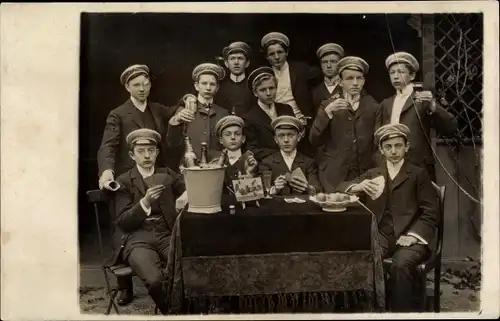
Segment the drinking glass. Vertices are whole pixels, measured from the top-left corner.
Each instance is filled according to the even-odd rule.
[[[263,171],[262,176],[264,188],[265,188],[266,194],[265,198],[267,199],[271,199],[272,198],[270,195],[270,191],[272,183],[272,171]]]

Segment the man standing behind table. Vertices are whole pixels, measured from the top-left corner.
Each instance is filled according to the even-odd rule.
[[[252,176],[256,175],[257,166],[257,162],[251,152],[246,152],[243,148],[246,138],[245,134],[243,133],[244,121],[242,118],[235,115],[230,115],[221,119],[216,125],[216,131],[223,150],[227,151],[227,157],[225,161],[226,168],[225,173],[225,183],[226,188],[222,191],[226,194],[233,189],[232,181],[238,179],[242,175],[250,174]]]
[[[303,122],[306,138],[309,133],[310,121],[308,125],[308,120],[315,116],[315,108],[312,97],[312,88],[318,84],[321,80],[321,73],[319,69],[302,62],[287,62],[290,45],[289,38],[284,34],[277,32],[272,32],[265,35],[260,42],[267,59],[271,65],[275,76],[277,80],[277,91],[275,101],[281,103],[291,106],[296,117]],[[314,150],[310,145],[308,139],[301,140],[299,148],[303,153],[310,157],[314,157]]]
[[[246,82],[246,70],[249,66],[250,62],[250,47],[244,42],[237,41],[232,43],[223,49],[222,55],[224,59],[225,66],[229,69],[230,73],[228,77],[221,82],[220,87],[215,98],[216,103],[230,112],[234,111],[235,115],[240,116],[244,115],[250,108],[254,100],[252,93],[249,89]]]
[[[321,81],[321,74],[319,70],[301,62],[288,62],[287,59],[289,53],[290,41],[288,37],[282,33],[278,32],[272,32],[265,35],[261,40],[261,46],[264,53],[272,68],[278,84],[277,87],[276,102],[289,105],[293,108],[295,116],[303,121],[302,117],[314,117],[314,107],[311,93],[312,87]]]
[[[151,88],[149,69],[146,65],[135,64],[125,69],[120,77],[120,82],[130,94],[129,99],[120,106],[114,109],[109,113],[97,157],[99,172],[99,189],[110,189],[109,182],[113,181],[118,176],[134,167],[134,163],[128,154],[129,149],[126,140],[127,135],[133,131],[142,128],[148,128],[159,132],[162,138],[166,137],[167,123],[175,112],[175,107],[166,107],[158,103],[148,101]],[[125,305],[133,301],[133,285],[131,276],[124,278],[117,278],[119,292],[115,299],[119,305]],[[160,145],[161,157],[156,161],[163,166],[171,165],[168,161],[166,149],[166,141],[161,141]],[[111,213],[114,213],[114,204],[112,200],[109,205]]]
[[[339,85],[340,81],[338,74],[338,63],[344,56],[344,50],[340,45],[333,43],[327,43],[318,48],[316,54],[320,62],[321,68],[324,78],[323,82],[322,82],[314,88],[312,93],[313,97],[313,104],[316,112],[322,102],[330,98],[337,93],[341,93],[341,89]]]
[[[99,170],[99,184],[100,188],[106,188],[106,182],[113,181],[116,176],[130,169],[134,166],[133,162],[128,155],[128,148],[126,142],[126,136],[134,130],[142,128],[147,128],[155,130],[165,137],[167,130],[167,123],[175,112],[176,107],[166,107],[158,103],[148,101],[151,88],[149,69],[146,65],[132,65],[123,71],[120,77],[121,83],[130,94],[129,99],[124,103],[110,112],[107,118],[100,148],[99,148],[97,157]],[[164,165],[166,158],[165,151],[157,161]],[[164,150],[165,146],[161,146]]]
[[[375,133],[376,140],[384,161],[379,167],[371,169],[353,181],[340,183],[336,190],[343,192],[361,193],[366,205],[376,216],[378,224],[380,244],[383,258],[392,257],[393,261],[389,274],[389,280],[387,286],[391,291],[389,302],[390,310],[394,312],[411,312],[416,310],[414,306],[414,286],[418,284],[415,275],[415,268],[428,257],[431,251],[435,249],[438,203],[438,197],[426,170],[416,166],[405,160],[405,155],[408,151],[411,143],[409,139],[411,135],[407,126],[398,123],[381,126]]]
[[[244,130],[247,138],[247,149],[253,152],[257,161],[260,161],[274,152],[280,150],[274,139],[274,132],[270,122],[277,117],[284,115],[294,115],[292,107],[285,104],[275,102],[277,83],[271,68],[267,67],[260,67],[255,70],[249,75],[248,84],[257,99],[257,103],[243,116],[245,126]]]
[[[373,97],[363,91],[365,76],[369,69],[368,63],[361,58],[352,56],[341,58],[338,64],[340,79],[339,87],[341,91],[325,102],[319,109],[311,129],[309,138],[312,145],[316,147],[324,145],[324,151],[317,151],[322,155],[317,155],[321,182],[326,192],[332,192],[340,182],[353,179],[373,167],[373,156],[376,150],[373,138],[373,134],[376,128],[376,122],[380,107]]]
[[[298,194],[315,194],[322,191],[321,185],[318,179],[318,169],[316,164],[313,159],[307,157],[297,150],[297,144],[302,139],[303,131],[303,126],[299,119],[293,116],[285,116],[278,117],[273,120],[271,125],[274,130],[274,139],[279,147],[279,151],[277,151],[265,158],[259,165],[259,172],[267,171],[271,171],[271,179],[274,183],[270,191],[271,194],[287,195]],[[303,177],[294,175],[288,175],[298,169],[302,171]]]
[[[378,127],[387,124],[401,123],[406,125],[410,129],[411,133],[410,141],[412,143],[407,156],[409,161],[414,164],[425,168],[433,181],[436,181],[435,164],[434,156],[430,144],[430,129],[433,128],[443,135],[452,135],[457,129],[457,121],[455,117],[438,104],[433,96],[432,92],[427,90],[419,92],[415,91],[413,82],[419,69],[419,64],[413,55],[405,52],[398,52],[390,55],[386,60],[385,63],[388,70],[391,83],[396,90],[396,94],[382,101],[381,106],[381,111],[378,123]],[[379,157],[378,162],[382,161]]]
[[[140,129],[132,132],[127,136],[130,157],[136,166],[119,176],[117,180],[121,186],[116,193],[115,201],[116,205],[116,226],[114,236],[114,252],[112,265],[116,263],[119,257],[126,261],[130,266],[135,274],[144,282],[150,295],[162,314],[167,314],[166,293],[163,284],[165,277],[162,271],[168,259],[168,252],[170,245],[170,238],[176,217],[176,200],[187,199],[187,195],[182,176],[170,169],[155,166],[155,161],[159,152],[157,145],[162,138],[158,132],[148,129]],[[155,179],[154,175],[163,176],[154,182],[147,182]]]
[[[171,118],[168,124],[167,139],[169,146],[174,147],[178,147],[182,145],[184,141],[184,127],[186,126],[186,133],[190,138],[195,153],[201,158],[201,146],[203,142],[207,143],[209,160],[219,155],[221,150],[216,133],[215,126],[218,121],[229,114],[227,110],[214,103],[214,97],[218,90],[220,81],[224,78],[225,72],[223,68],[213,63],[203,63],[194,68],[192,75],[194,86],[197,92],[196,111],[192,111],[186,106],[179,111],[176,115]]]

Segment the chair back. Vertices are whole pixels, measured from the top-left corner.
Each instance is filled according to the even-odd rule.
[[[439,200],[438,209],[438,218],[437,239],[436,250],[435,254],[438,260],[441,260],[441,256],[443,240],[444,224],[444,207],[446,192],[446,186],[440,186],[433,182],[432,183],[433,187],[437,194]]]
[[[101,205],[101,210],[103,205],[107,210],[109,214],[109,209],[108,204],[111,199],[108,191],[104,190],[90,190],[86,192],[87,198],[88,203],[92,204],[94,208],[94,212],[96,224],[98,231],[98,239],[100,250],[101,256],[101,260],[104,261],[104,248],[103,244],[102,233],[100,223],[100,215],[105,213],[99,211],[99,205]]]

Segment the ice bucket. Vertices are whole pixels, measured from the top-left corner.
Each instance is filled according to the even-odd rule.
[[[183,171],[189,204],[188,211],[195,213],[208,213],[206,214],[216,213],[221,211],[221,202],[225,173],[225,167],[211,167],[205,168],[193,167],[191,168],[184,168]]]

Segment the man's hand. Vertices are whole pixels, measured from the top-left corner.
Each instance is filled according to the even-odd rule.
[[[401,235],[403,236],[400,236],[396,243],[396,245],[402,246],[404,247],[408,247],[418,243],[418,239],[413,236],[405,235]]]
[[[289,183],[293,190],[298,191],[296,192],[302,193],[307,190],[309,185],[307,181],[302,178],[298,177],[294,176],[296,177],[292,177],[291,181]]]
[[[366,179],[360,183],[353,186],[350,190],[352,192],[356,193],[360,192],[364,192],[369,195],[373,195],[376,194],[378,186],[379,185],[374,182],[370,180]]]
[[[331,117],[332,119],[334,113],[340,110],[345,109],[349,106],[349,104],[345,99],[339,98],[330,103],[325,107],[325,111],[330,119]]]
[[[183,122],[185,123],[189,123],[195,119],[195,117],[194,112],[193,112],[187,108],[182,108],[176,115],[171,118],[170,123],[172,125],[178,125]]]
[[[187,191],[186,191],[176,200],[175,207],[176,211],[180,211],[181,210],[185,207],[188,202]]]
[[[276,191],[282,190],[285,186],[286,184],[285,175],[279,175],[275,180],[274,184]]]
[[[108,169],[101,174],[101,175],[99,179],[99,189],[103,189],[104,188],[110,190],[109,186],[106,183],[114,180],[114,175],[112,170]]]
[[[157,200],[158,200],[161,194],[166,187],[163,185],[157,185],[150,188],[146,191],[146,195],[143,198],[144,205],[148,208],[152,206],[150,205]]]
[[[415,100],[418,102],[426,102],[425,106],[428,106],[428,108],[431,113],[435,111],[436,109],[436,103],[434,98],[432,92],[427,90],[428,91],[415,92]]]
[[[246,159],[246,174],[251,174],[255,172],[257,168],[258,164],[253,154],[249,154],[249,155]]]

